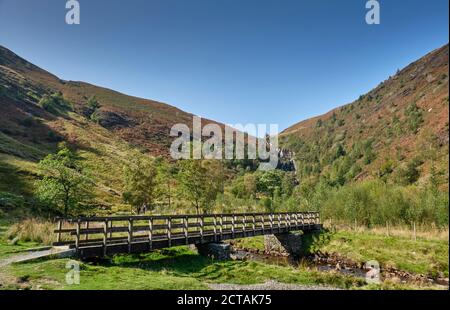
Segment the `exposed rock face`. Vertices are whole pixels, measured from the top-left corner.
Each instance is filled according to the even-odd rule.
[[[114,128],[121,128],[132,127],[136,125],[135,122],[124,115],[121,114],[116,112],[105,110],[101,110],[101,109],[94,113],[94,118],[101,126],[109,129]]]
[[[196,246],[198,250],[199,254],[217,260],[226,260],[230,259],[231,248],[229,244],[225,243],[207,243],[205,244],[197,244]]]

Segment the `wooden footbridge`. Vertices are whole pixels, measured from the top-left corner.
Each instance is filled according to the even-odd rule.
[[[139,253],[172,246],[218,242],[224,240],[270,234],[279,234],[300,230],[307,232],[321,229],[319,212],[290,212],[288,213],[251,213],[229,214],[180,215],[164,216],[122,216],[100,217],[83,217],[72,219],[57,219],[58,226],[55,231],[57,240],[53,245],[57,246],[66,245],[76,250],[77,255],[84,258],[105,256],[120,253]]]

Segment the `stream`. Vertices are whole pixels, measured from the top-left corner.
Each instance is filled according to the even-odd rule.
[[[370,269],[364,267],[364,263],[359,264],[348,259],[339,256],[335,254],[321,254],[310,255],[300,259],[296,259],[286,256],[271,255],[258,252],[252,250],[237,248],[233,248],[232,253],[232,259],[239,260],[250,260],[280,266],[304,267],[324,272],[331,272],[333,271],[365,280]],[[448,279],[440,278],[433,278],[422,275],[408,273],[394,268],[385,268],[381,267],[380,274],[381,281],[388,279],[399,281],[400,283],[419,284],[438,285],[448,289],[449,286]]]

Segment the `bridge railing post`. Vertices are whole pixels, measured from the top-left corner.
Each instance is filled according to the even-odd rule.
[[[109,237],[110,241],[112,239],[113,231],[113,222],[112,218],[109,222],[109,229],[110,229],[109,233]]]
[[[278,232],[281,233],[281,214],[278,214],[277,218],[277,222]]]
[[[223,215],[221,215],[220,218],[220,228],[219,226],[220,234],[220,238],[222,241],[223,237]]]
[[[217,219],[215,215],[213,217],[213,230],[214,238],[214,242],[217,242]]]
[[[253,235],[255,235],[256,224],[256,220],[255,215],[252,215],[252,225]]]
[[[107,254],[107,242],[108,224],[108,220],[105,220],[103,224],[103,256],[106,256]]]
[[[77,254],[79,252],[80,242],[80,220],[78,219],[76,223],[76,240],[75,245]]]
[[[235,238],[235,229],[236,215],[233,214],[232,217],[232,228],[231,226],[232,234],[232,238]]]
[[[134,219],[130,218],[128,220],[128,241],[128,253],[131,253],[132,248],[133,228],[133,220]]]
[[[270,214],[269,217],[270,225],[270,229],[272,235],[273,233],[273,214]]]
[[[84,237],[86,244],[88,241],[89,234],[88,231],[86,231],[85,238]],[[87,221],[86,222],[85,229],[88,230],[89,228],[89,223],[91,222]]]
[[[148,238],[149,240],[148,239],[149,245],[149,249],[152,250],[153,248],[153,218],[150,218],[148,222],[149,228]]]
[[[63,220],[62,219],[58,219],[57,230],[58,231],[57,234],[57,241],[58,243],[61,242],[61,238],[62,222]]]
[[[188,234],[188,218],[187,216],[183,218],[183,231],[185,239],[186,246],[188,243],[189,245]]]
[[[166,220],[167,227],[166,232],[167,235],[166,235],[168,242],[168,246],[171,247],[171,232],[172,222],[172,218],[169,216]]]
[[[203,216],[204,215],[200,216],[200,239],[202,244],[204,240],[204,229],[203,231],[204,225],[204,218]]]

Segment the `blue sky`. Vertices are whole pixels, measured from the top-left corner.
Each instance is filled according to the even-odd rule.
[[[324,113],[333,108],[352,101],[401,68],[430,51],[448,43],[448,0],[381,0],[381,25],[369,25],[365,24],[366,0],[282,0],[133,0],[127,1],[79,0],[81,7],[81,25],[65,25],[65,0],[0,0],[0,44],[12,50],[21,56],[66,80],[81,80],[137,96],[169,103],[189,112],[230,124],[243,123],[277,123],[283,129],[301,120]]]

